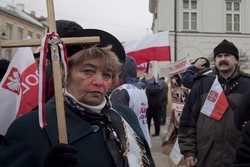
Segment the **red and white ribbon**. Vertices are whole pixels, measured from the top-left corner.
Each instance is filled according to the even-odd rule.
[[[48,50],[48,43],[51,38],[57,38],[59,42],[60,40],[61,42],[60,37],[55,33],[54,32],[46,34],[42,41],[41,46],[40,58],[39,65],[39,81],[38,106],[39,120],[39,124],[41,128],[42,128],[46,127],[47,123],[46,121],[45,102],[45,95],[46,77],[46,61]],[[62,61],[64,68],[65,74],[65,78],[64,82],[66,83],[67,77],[67,55],[66,48],[64,44],[65,43],[60,42],[58,45],[60,49],[60,60]]]

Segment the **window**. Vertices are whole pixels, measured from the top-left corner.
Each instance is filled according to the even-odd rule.
[[[32,40],[33,32],[29,31],[28,31],[28,35]]]
[[[22,40],[23,38],[23,29],[22,28],[18,28],[17,37],[18,40]]]
[[[39,34],[35,35],[37,36],[37,39],[41,39],[41,35]]]
[[[6,24],[6,39],[12,39],[13,30],[13,26],[10,24]]]
[[[232,2],[227,1],[226,4],[226,31],[231,32],[240,32],[240,2]]]
[[[197,22],[198,18],[197,13],[197,0],[183,0],[183,30],[193,31],[197,31],[197,24],[198,26]]]
[[[12,50],[10,49],[6,49],[6,58],[7,60],[11,60],[12,58]]]

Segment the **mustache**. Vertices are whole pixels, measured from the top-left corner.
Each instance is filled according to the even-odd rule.
[[[229,65],[228,62],[227,62],[223,60],[220,62],[219,61],[219,66],[222,65]]]

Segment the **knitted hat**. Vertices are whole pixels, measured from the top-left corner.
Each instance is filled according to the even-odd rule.
[[[220,44],[215,47],[213,53],[214,51],[214,60],[216,56],[221,53],[229,53],[235,56],[236,59],[239,60],[238,50],[235,45],[231,42],[230,42],[225,39],[220,43]]]

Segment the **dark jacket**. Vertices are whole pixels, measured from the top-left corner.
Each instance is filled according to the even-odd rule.
[[[250,121],[248,121],[244,126],[241,133],[242,135],[242,141],[238,146],[236,152],[236,157],[234,163],[229,167],[249,167],[250,165]],[[248,110],[249,112],[249,107]]]
[[[250,123],[250,92],[249,92],[243,97],[235,115],[235,122],[236,126],[239,130],[243,130],[241,132],[243,141],[238,145],[236,152],[236,155],[235,160],[232,166],[230,167],[246,167],[250,166]]]
[[[200,111],[204,103],[208,93],[213,83],[215,78],[215,74],[218,74],[215,69],[214,73],[208,76],[204,76],[200,77],[193,87],[188,97],[186,102],[180,119],[178,139],[181,152],[186,157],[192,155],[197,157],[198,159],[197,167],[227,167],[234,161],[235,151],[237,146],[241,140],[241,136],[234,123],[234,115],[239,104],[247,90],[249,90],[250,78],[246,76],[237,69],[234,73],[227,81],[223,78],[219,76],[219,81],[224,89],[225,94],[229,105],[223,116],[219,122],[199,112]]]
[[[162,85],[159,86],[161,86],[160,101],[160,105],[167,105],[168,103],[168,86],[166,82],[164,81]]]
[[[235,114],[235,121],[236,127],[240,130],[241,130],[245,123],[250,120],[250,92],[247,92],[245,96],[242,99],[239,106],[238,105],[237,112]]]
[[[15,120],[8,130],[3,143],[0,147],[0,167],[43,167],[43,165],[46,155],[50,149],[58,143],[58,135],[54,97],[46,104],[46,117],[48,125],[45,129],[41,129],[39,126],[37,111],[33,111]],[[78,162],[78,167],[101,167],[99,166],[108,167],[116,167],[105,142],[103,139],[103,132],[101,123],[95,122],[99,129],[79,117],[65,105],[65,109],[68,137],[68,142],[77,150]],[[128,107],[121,105],[117,105],[112,107],[120,113],[123,117],[127,121],[142,140],[146,147],[147,153],[151,156],[149,148],[138,123],[138,121],[134,114]]]
[[[205,75],[212,72],[212,69],[210,68],[205,69],[205,70],[198,74],[197,73],[197,68],[195,66],[191,66],[187,68],[186,71],[182,74],[181,79],[182,85],[187,88],[191,89],[195,82],[197,77],[202,76],[200,75]]]
[[[149,108],[159,107],[160,105],[160,98],[161,88],[159,84],[154,81],[148,84],[146,89],[146,93],[148,100],[148,104]]]

